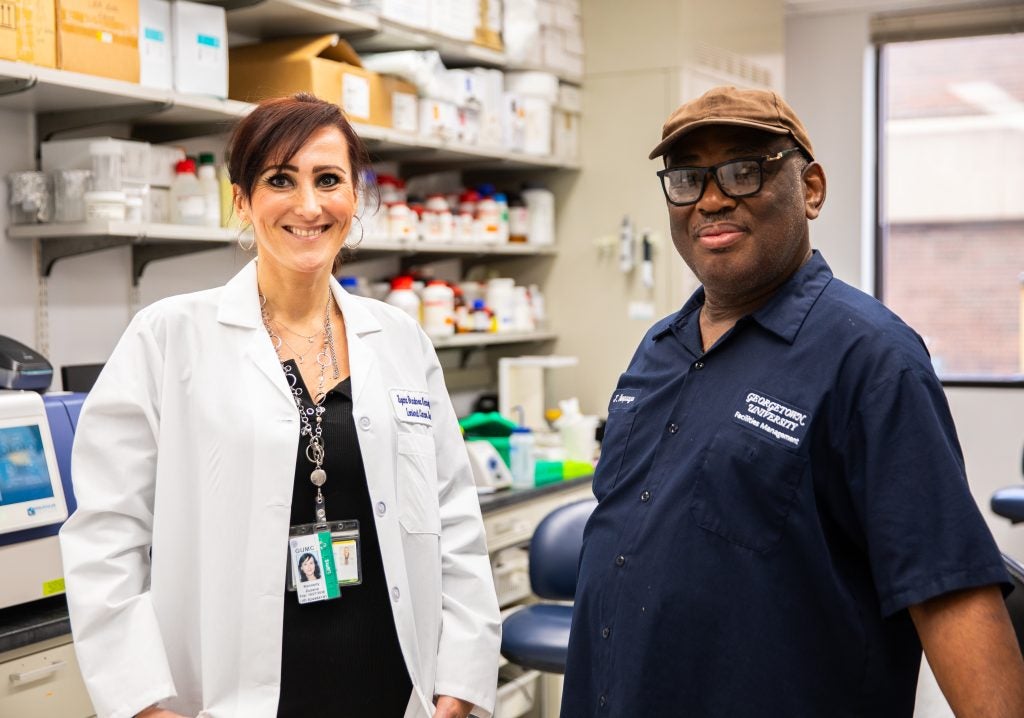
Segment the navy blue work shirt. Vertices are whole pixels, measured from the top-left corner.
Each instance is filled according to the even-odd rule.
[[[740,321],[708,351],[703,353],[698,318],[704,295],[700,288],[678,313],[659,322],[647,333],[613,394],[593,490],[600,501],[586,528],[563,694],[562,718],[583,716],[733,718],[872,716],[911,717],[922,649],[906,607],[956,589],[1009,582],[1000,555],[968,489],[961,452],[945,397],[919,336],[876,300],[836,279],[818,252],[765,305]]]

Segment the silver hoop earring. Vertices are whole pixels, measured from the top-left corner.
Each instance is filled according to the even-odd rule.
[[[238,241],[238,245],[243,251],[248,252],[254,248],[255,244],[255,238],[254,234],[250,237],[247,246],[245,243],[245,235],[243,229],[243,233],[240,233],[237,240]]]
[[[364,237],[364,228],[361,221],[360,217],[353,215],[353,219],[359,224],[360,234],[359,240],[354,243],[350,243],[347,239],[343,246],[346,249],[353,249],[359,245],[362,241]]]

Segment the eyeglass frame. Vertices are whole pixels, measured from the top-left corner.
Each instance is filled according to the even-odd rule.
[[[709,167],[696,167],[692,166],[672,167],[665,168],[657,172],[663,192],[668,203],[674,206],[681,207],[690,206],[699,202],[706,191],[709,175],[713,175],[720,191],[725,195],[736,200],[752,196],[760,192],[764,184],[765,170],[764,166],[766,162],[779,161],[789,154],[796,152],[804,153],[800,147],[791,147],[779,151],[775,153],[758,157],[741,157],[728,160]],[[723,187],[717,173],[719,169],[731,164],[752,161],[757,162],[758,170],[758,186],[753,191],[739,194],[731,193]],[[681,170],[695,170],[700,172],[701,190],[694,200],[687,202],[676,202],[669,197],[669,192],[664,179],[668,174]]]

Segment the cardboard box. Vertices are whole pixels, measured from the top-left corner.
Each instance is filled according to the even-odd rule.
[[[553,153],[556,158],[569,162],[579,162],[580,115],[555,108],[553,115]]]
[[[174,86],[173,72],[174,68],[172,50],[171,3],[167,0],[139,0],[139,11],[140,23],[139,30],[140,84],[157,88],[172,90]]]
[[[138,45],[139,17],[138,0],[105,0],[101,4],[91,0],[60,0],[57,27],[58,65],[60,69],[138,83],[140,75],[140,61]]]
[[[397,78],[385,75],[381,75],[381,80],[383,91],[390,99],[391,113],[391,126],[396,130],[413,134],[418,133],[418,99],[415,86]]]
[[[446,142],[457,141],[459,134],[459,120],[457,107],[451,102],[429,98],[420,98],[419,103],[420,110],[419,119],[419,133],[421,137]]]
[[[0,59],[24,62],[53,68],[57,66],[56,13],[54,0],[0,0]]]
[[[171,10],[174,51],[174,85],[177,92],[207,95],[223,99],[228,96],[228,65],[226,15],[223,7],[184,0],[174,0]]]
[[[340,105],[351,121],[385,127],[392,127],[392,103],[395,93],[416,95],[416,88],[411,84],[366,70],[354,50],[336,34],[315,37],[291,38],[231,49],[229,62],[230,94],[232,98],[248,102],[300,92],[310,92],[324,100]]]

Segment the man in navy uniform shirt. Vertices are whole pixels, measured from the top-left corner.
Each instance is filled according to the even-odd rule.
[[[662,180],[675,247],[702,284],[679,312],[658,322],[645,336],[610,399],[606,431],[593,488],[599,501],[585,532],[561,716],[760,718],[910,717],[913,710],[922,645],[941,687],[958,716],[1024,717],[1024,664],[1002,599],[1009,577],[969,491],[960,449],[947,403],[920,337],[877,301],[834,278],[824,258],[810,247],[808,221],[817,217],[825,198],[826,179],[804,127],[791,108],[774,93],[719,87],[677,109],[663,127],[663,139],[649,157],[665,156]]]

